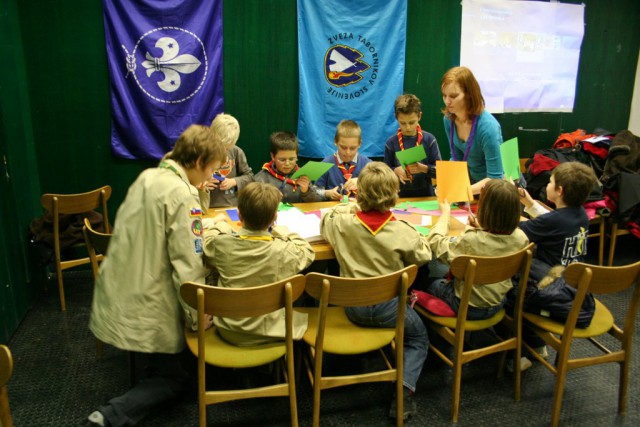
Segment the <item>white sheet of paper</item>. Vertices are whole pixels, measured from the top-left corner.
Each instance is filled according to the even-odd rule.
[[[322,240],[322,237],[320,233],[320,219],[314,214],[305,214],[296,208],[285,211],[278,212],[276,223],[279,225],[284,225],[292,232],[296,233],[309,242],[312,242]]]
[[[422,216],[421,225],[424,226],[431,226],[432,224],[432,217],[429,215],[424,215]]]

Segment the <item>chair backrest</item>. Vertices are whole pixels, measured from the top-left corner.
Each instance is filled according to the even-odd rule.
[[[529,273],[531,263],[534,244],[530,243],[529,245],[517,252],[508,255],[492,257],[469,255],[462,255],[455,258],[450,265],[450,271],[457,280],[463,280],[464,284],[460,300],[461,300],[458,312],[458,323],[465,319],[467,315],[469,300],[474,286],[481,286],[498,282],[509,279],[520,272],[520,289],[524,289]]]
[[[403,269],[387,275],[368,278],[347,278],[327,275],[319,273],[310,273],[306,275],[306,292],[316,299],[321,301],[323,287],[330,286],[327,293],[328,305],[351,306],[351,307],[373,305],[389,300],[399,295],[399,289],[401,285],[403,272],[407,274],[407,280],[409,285],[413,282],[417,274],[417,266],[411,265]]]
[[[291,289],[291,295],[292,301],[297,299],[303,293],[305,286],[305,279],[303,275],[297,275],[269,284],[255,287],[243,288],[229,288],[199,284],[188,282],[181,285],[180,292],[183,300],[193,308],[198,309],[198,294],[201,290],[203,294],[203,309],[206,314],[222,317],[253,317],[269,313],[284,307],[286,303],[285,298],[287,284]]]
[[[48,193],[41,196],[41,204],[44,208],[52,213],[54,224],[54,233],[58,226],[58,216],[61,214],[76,214],[88,212],[101,207],[106,232],[110,233],[110,226],[108,218],[107,202],[110,197],[113,189],[108,185],[89,192],[76,194],[56,194]]]
[[[599,294],[615,293],[626,290],[636,284],[625,319],[624,334],[629,341],[632,337],[635,326],[635,320],[640,304],[640,261],[624,266],[608,267],[592,265],[581,263],[572,263],[564,270],[563,275],[566,283],[578,289],[570,312],[565,323],[565,330],[568,336],[572,334],[583,302],[588,292]]]
[[[83,233],[92,268],[94,279],[96,279],[98,275],[98,261],[102,259],[106,254],[109,242],[111,238],[111,234],[103,233],[97,231],[92,228],[89,220],[85,217],[84,222]]]
[[[7,394],[6,385],[11,377],[13,369],[13,360],[11,352],[8,347],[4,345],[0,345],[0,424],[4,427],[9,427],[13,425]]]

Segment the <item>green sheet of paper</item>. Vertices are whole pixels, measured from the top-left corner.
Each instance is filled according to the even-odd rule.
[[[280,202],[278,207],[278,211],[286,211],[294,208],[294,206],[288,203],[284,203]]]
[[[514,180],[518,180],[521,174],[520,167],[518,144],[518,140],[517,137],[509,140],[501,144],[500,148],[505,178]]]
[[[325,173],[333,166],[333,164],[324,162],[308,161],[304,166],[299,169],[293,174],[291,178],[295,179],[302,176],[307,176],[311,181],[315,181],[321,177]]]
[[[427,156],[423,145],[419,145],[405,150],[395,152],[397,157],[403,167],[407,167],[406,166],[427,158]]]
[[[430,231],[430,229],[429,227],[414,225],[415,229],[423,235],[428,235]]]
[[[433,200],[431,201],[412,201],[411,200],[410,205],[416,208],[425,210],[426,211],[435,211],[440,209],[439,204],[437,200]]]

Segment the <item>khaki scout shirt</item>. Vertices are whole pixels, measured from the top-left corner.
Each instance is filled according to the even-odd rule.
[[[92,332],[102,341],[126,350],[151,353],[178,353],[184,348],[183,313],[190,326],[194,326],[190,312],[179,296],[180,284],[187,281],[204,283],[204,279],[201,208],[197,189],[191,185],[183,168],[173,160],[165,160],[165,166],[145,170],[130,187],[125,199],[118,210],[115,224],[107,255],[102,263],[94,292],[89,326]]]
[[[274,226],[271,233],[264,231],[254,231],[242,228],[236,233],[227,222],[218,222],[210,229],[205,229],[205,259],[207,266],[217,269],[219,277],[216,285],[224,287],[250,287],[268,284],[295,275],[310,265],[315,257],[315,253],[309,243],[297,234],[289,232],[285,226]],[[285,337],[285,317],[284,309],[266,315],[249,318],[236,319],[215,317],[214,324],[219,327],[220,334],[226,339],[237,345],[256,345],[274,338],[281,339]],[[307,328],[307,315],[302,313],[294,313],[294,339],[301,339]]]
[[[456,256],[463,255],[496,256],[501,256],[516,252],[524,248],[529,242],[525,234],[518,227],[509,235],[494,234],[483,230],[468,226],[460,236],[456,237],[448,236],[450,225],[450,215],[443,215],[430,232],[427,238],[430,244],[435,258],[449,265]],[[480,308],[487,308],[500,304],[512,286],[511,279],[479,287],[474,287],[470,297],[470,305]],[[462,291],[463,281],[455,280],[455,295],[460,298]]]
[[[399,270],[411,264],[422,265],[431,260],[431,251],[425,237],[405,221],[399,220],[390,221],[374,235],[358,220],[355,214],[357,208],[356,204],[340,204],[323,215],[321,223],[321,235],[330,243],[333,248],[340,266],[340,276],[351,278],[362,278],[388,274]]]

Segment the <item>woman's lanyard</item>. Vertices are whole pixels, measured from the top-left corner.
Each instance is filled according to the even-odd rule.
[[[467,145],[462,161],[466,161],[468,157],[474,142],[474,138],[477,126],[478,116],[476,116],[473,121],[471,130],[468,138],[466,143]],[[458,160],[456,157],[454,148],[453,137],[454,139],[455,122],[451,119],[451,128],[449,141],[450,143],[451,154],[454,161]]]
[[[282,192],[286,183],[292,185],[293,189],[292,191],[295,193],[297,186],[296,182],[290,178],[276,172],[274,165],[274,161],[272,161],[264,164],[262,169],[266,170],[274,177],[283,182],[282,183],[279,189]],[[296,165],[296,172],[300,167]]]

